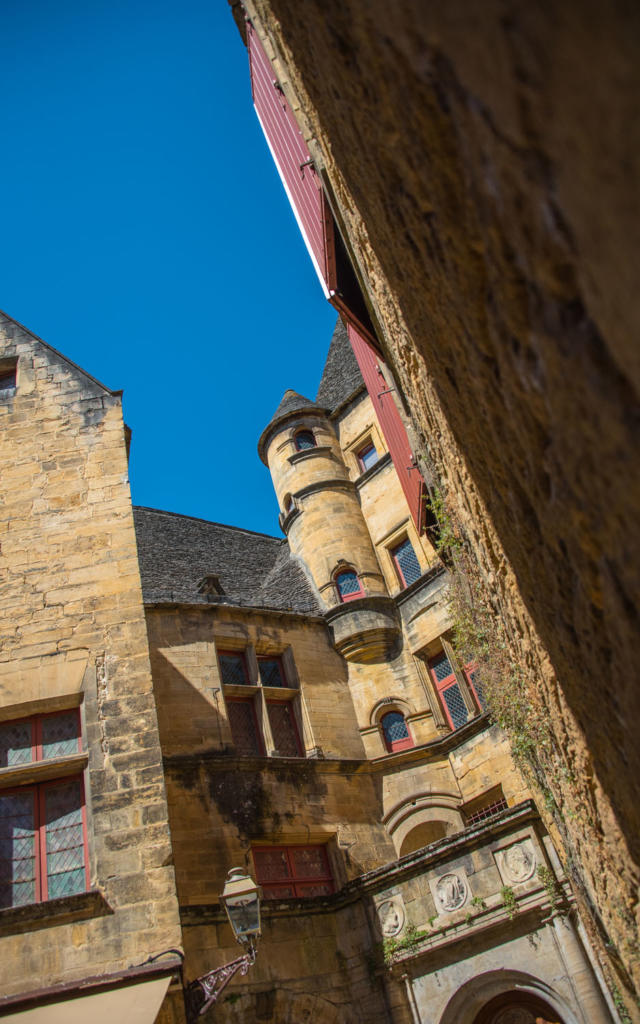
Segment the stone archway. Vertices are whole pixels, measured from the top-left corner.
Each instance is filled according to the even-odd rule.
[[[582,1015],[576,1016],[575,1012],[559,992],[541,979],[522,971],[510,969],[488,971],[467,979],[450,999],[437,1024],[535,1024],[538,1017],[543,1024],[577,1024],[585,1019]],[[609,1016],[597,1017],[598,1021],[610,1020]]]
[[[511,991],[502,994],[490,1000],[475,1018],[473,1024],[565,1024],[554,1009],[544,1000],[532,994],[515,991]]]

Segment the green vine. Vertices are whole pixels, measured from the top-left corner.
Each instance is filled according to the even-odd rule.
[[[553,912],[566,913],[563,907],[564,900],[562,890],[553,872],[545,865],[539,865],[536,872],[538,878],[546,890],[547,897],[552,908]]]
[[[620,991],[615,984],[612,988],[612,993],[614,1004],[620,1018],[621,1024],[632,1024],[632,1019],[628,1011],[624,1000]]]
[[[391,966],[396,960],[399,953],[406,951],[413,951],[420,945],[423,940],[429,937],[429,933],[419,929],[414,925],[409,925],[401,938],[390,937],[383,940],[382,949],[384,962],[387,967]]]
[[[519,912],[516,897],[513,889],[509,886],[503,886],[501,890],[501,896],[507,915],[512,922],[518,913]]]

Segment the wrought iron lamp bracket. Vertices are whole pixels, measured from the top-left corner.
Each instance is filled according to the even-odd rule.
[[[255,963],[257,950],[253,943],[249,943],[246,953],[232,961],[201,976],[190,983],[186,990],[187,1018],[188,1024],[192,1024],[216,1002],[220,994],[236,974],[246,975],[250,967]]]

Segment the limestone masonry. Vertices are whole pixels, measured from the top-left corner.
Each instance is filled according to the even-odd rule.
[[[153,509],[131,508],[121,399],[5,315],[0,337],[3,490],[2,549],[3,646],[0,667],[0,913],[2,990],[0,1013],[10,1020],[77,1020],[185,1022],[184,985],[238,954],[219,899],[229,867],[242,864],[263,886],[263,926],[257,962],[246,977],[238,975],[203,1020],[339,1024],[507,1021],[609,1022],[618,1020],[555,849],[503,735],[485,712],[482,678],[473,662],[463,663],[452,646],[447,572],[431,540],[412,515],[344,323],[338,320],[316,400],[287,391],[258,443],[271,473],[280,509],[281,539]]]

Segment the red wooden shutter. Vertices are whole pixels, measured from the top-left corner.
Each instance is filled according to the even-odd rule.
[[[291,109],[274,74],[274,69],[251,24],[247,23],[248,46],[254,106],[270,150],[326,297],[330,297],[335,288],[335,260],[333,234],[333,220],[325,199],[321,184],[312,165],[310,154]]]
[[[347,323],[347,329],[353,350],[371,399],[403,490],[414,522],[420,532],[422,525],[422,497],[424,489],[424,482],[414,460],[404,425],[392,394],[384,393],[387,389],[387,384],[379,366],[380,358],[372,345],[351,323]]]

